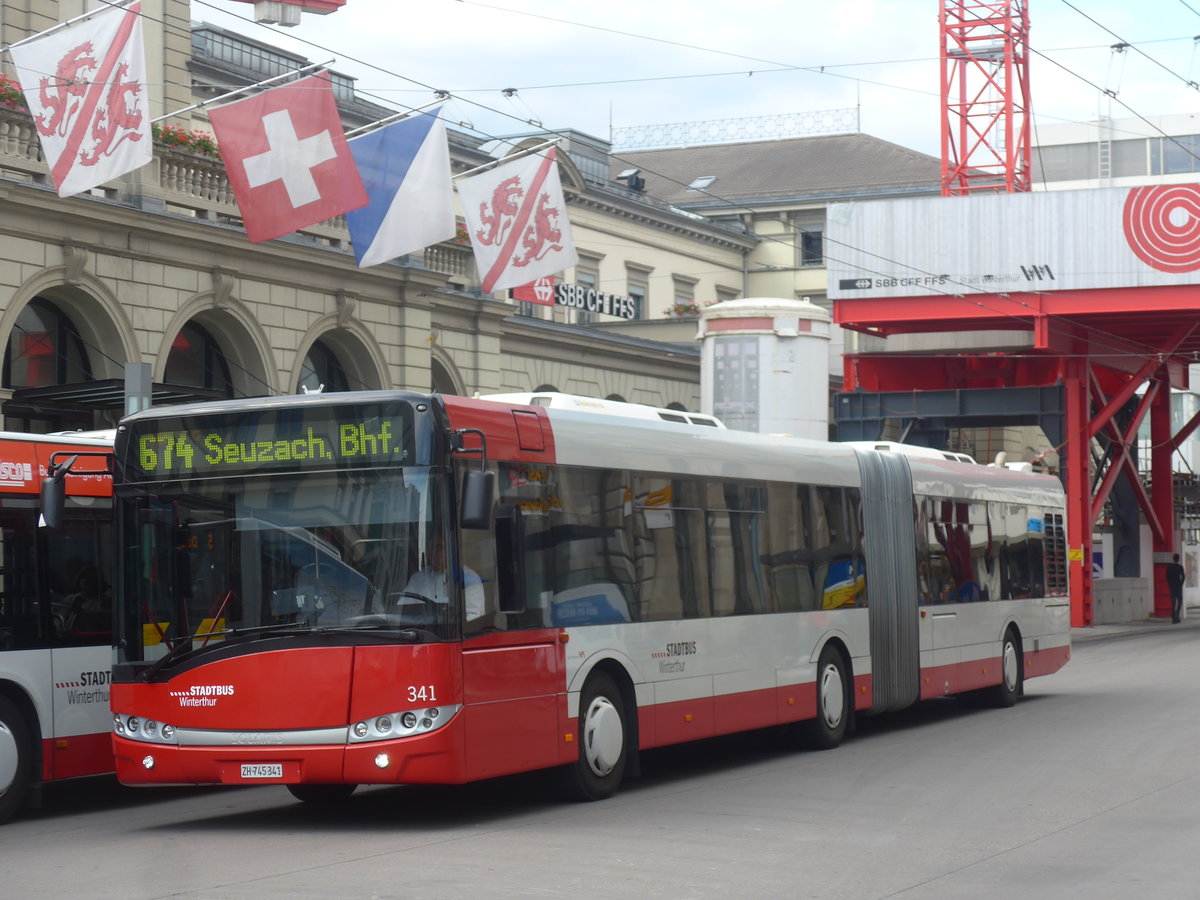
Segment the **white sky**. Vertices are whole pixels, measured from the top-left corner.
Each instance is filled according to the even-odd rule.
[[[462,97],[446,107],[449,118],[471,122],[482,135],[495,136],[532,130],[526,119],[608,138],[611,127],[650,125],[860,107],[860,131],[934,155],[939,155],[938,11],[942,0],[606,0],[349,0],[344,10],[328,16],[305,14],[301,26],[286,28],[253,24],[252,5],[231,0],[192,0],[192,17],[297,52],[317,63],[336,56],[333,69],[358,78],[358,91],[388,105],[415,106],[433,100],[432,89],[442,88]],[[1200,112],[1200,92],[1186,83],[1200,78],[1200,0],[1028,0],[1033,56],[1030,68],[1034,126],[1095,119],[1100,112],[1118,118]],[[1109,49],[1119,41],[1134,45],[1122,55]],[[513,99],[501,94],[506,87],[518,89]]]

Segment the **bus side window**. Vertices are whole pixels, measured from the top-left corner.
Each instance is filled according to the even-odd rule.
[[[807,534],[804,499],[808,487],[786,484],[772,483],[767,486],[767,532],[760,560],[769,595],[770,609],[775,612],[796,612],[816,609],[811,566],[811,548]]]
[[[636,610],[635,571],[628,520],[632,511],[628,475],[624,470],[597,470],[555,466],[556,482],[554,496],[557,500],[549,509],[550,528],[547,537],[553,558],[553,594],[550,600],[550,625],[609,624],[634,620]]]
[[[46,534],[44,575],[50,596],[55,641],[65,645],[106,644],[111,640],[112,624],[112,592],[113,574],[110,570],[109,557],[114,538],[111,524],[107,518],[84,517],[68,515],[60,528]]]
[[[49,610],[41,610],[38,600],[35,556],[36,536],[32,511],[12,510],[0,514],[0,649],[24,649],[44,645],[47,637],[45,617]]]
[[[497,486],[499,503],[515,507],[520,513],[522,544],[525,607],[523,612],[506,614],[504,626],[509,629],[542,627],[548,623],[545,605],[547,593],[552,590],[553,576],[551,558],[548,548],[548,534],[551,524],[549,512],[557,501],[554,467],[534,463],[502,462],[498,464]]]
[[[709,589],[705,521],[701,498],[701,485],[697,479],[644,476],[634,478],[632,493],[635,542],[635,564],[638,581],[638,619],[653,621],[703,617],[709,614]]]
[[[709,482],[707,493],[708,552],[712,590],[712,614],[717,616],[751,614],[765,611],[766,607],[761,573],[754,563],[763,542],[764,515],[763,508],[764,490],[758,486],[742,482]]]

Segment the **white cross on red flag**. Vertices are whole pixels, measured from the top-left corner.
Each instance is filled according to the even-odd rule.
[[[551,148],[546,154],[529,156],[456,182],[485,294],[526,284],[543,276],[553,274],[576,265],[579,259],[573,243],[556,162],[556,148]]]
[[[328,74],[323,72],[211,110],[209,116],[250,242],[269,240],[364,206],[369,200],[345,138]]]
[[[153,149],[147,103],[145,55],[141,24],[141,3],[136,1],[127,6],[110,8],[73,24],[8,48],[58,194],[63,197],[84,192],[151,162]]]

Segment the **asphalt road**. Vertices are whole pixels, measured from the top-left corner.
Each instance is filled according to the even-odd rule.
[[[1011,710],[981,710],[942,700],[862,723],[857,733],[835,752],[796,752],[781,732],[758,733],[645,754],[643,774],[612,799],[596,804],[561,803],[543,777],[528,775],[460,788],[365,788],[333,812],[297,804],[281,787],[131,790],[103,778],[52,787],[42,811],[0,827],[0,896],[7,898],[469,898],[1005,898],[1200,898],[1200,623],[1078,643],[1071,664],[1055,676],[1028,682],[1026,697]]]

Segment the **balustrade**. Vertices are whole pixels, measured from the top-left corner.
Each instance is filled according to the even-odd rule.
[[[241,218],[222,160],[172,145],[156,142],[151,176],[141,186],[140,195],[156,199],[170,213],[215,222]],[[0,106],[0,176],[42,183],[49,183],[49,175],[32,120],[27,111]],[[470,247],[449,241],[426,249],[422,258],[427,268],[466,279],[469,284],[479,284]],[[349,249],[349,236],[344,215],[303,229],[303,234],[312,238],[321,246]],[[105,185],[119,201],[123,194],[121,180]]]

